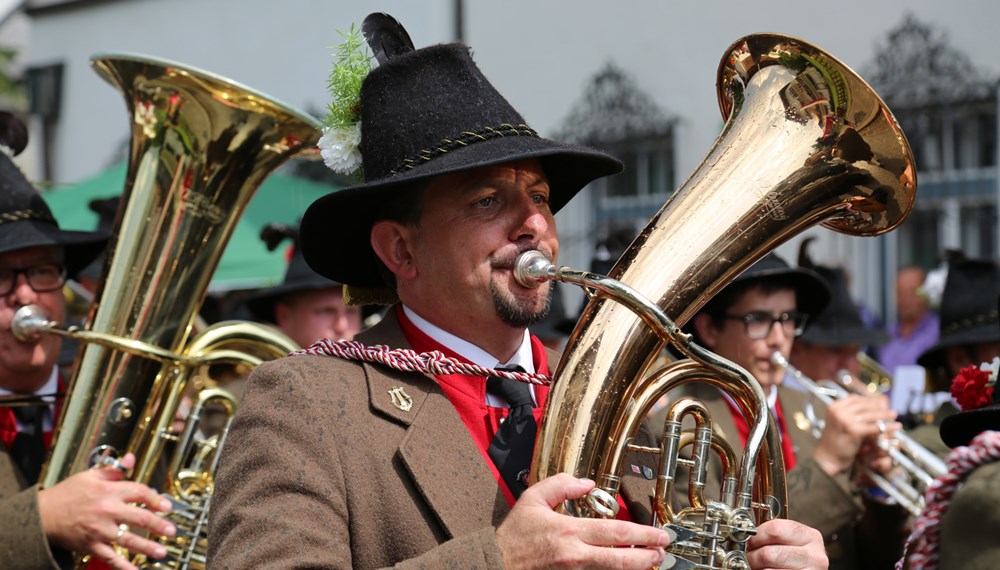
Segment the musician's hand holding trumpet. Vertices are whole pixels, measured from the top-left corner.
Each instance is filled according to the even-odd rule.
[[[831,476],[848,471],[858,462],[879,473],[888,473],[892,468],[892,461],[877,438],[890,438],[902,426],[896,421],[897,413],[889,408],[888,398],[881,394],[867,395],[850,395],[833,401],[827,406],[825,420],[813,458]]]

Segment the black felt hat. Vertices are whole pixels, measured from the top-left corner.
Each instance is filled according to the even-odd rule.
[[[828,305],[818,314],[811,317],[808,325],[798,340],[820,345],[840,347],[852,345],[877,346],[888,342],[889,336],[884,332],[865,326],[861,319],[858,308],[850,295],[846,274],[842,269],[823,266],[814,263],[808,254],[807,249],[813,238],[806,238],[801,244],[799,254],[799,266],[813,271],[827,283],[831,293],[831,299]]]
[[[939,312],[940,332],[937,343],[927,350],[917,359],[917,363],[929,369],[937,369],[945,366],[945,354],[948,347],[1000,341],[998,308],[992,301],[1000,292],[1000,266],[996,262],[985,260],[958,260],[949,265],[945,286]]]
[[[951,447],[955,447],[969,444],[974,437],[983,431],[990,430],[1000,430],[1000,389],[994,386],[992,405],[980,409],[957,412],[945,418],[941,423],[940,434],[944,442]],[[1000,337],[1000,322],[995,319],[994,334],[994,340]],[[1000,314],[1000,294],[998,294],[995,308]]]
[[[74,276],[100,254],[106,246],[109,235],[99,232],[66,231],[60,229],[48,206],[35,188],[6,154],[0,152],[0,253],[4,253],[39,246],[60,246],[64,248],[67,271],[70,276]],[[27,145],[27,132],[20,121],[8,113],[0,113],[0,142],[13,150],[16,155]]]
[[[285,295],[304,291],[324,289],[341,285],[322,276],[311,269],[305,261],[298,246],[298,232],[297,228],[282,224],[270,224],[262,230],[260,237],[272,251],[286,239],[292,241],[290,258],[283,281],[280,285],[261,291],[244,301],[256,320],[275,323],[274,306]]]
[[[783,259],[773,252],[758,261],[732,281],[731,286],[754,280],[767,280],[778,281],[789,284],[796,292],[796,302],[798,310],[809,315],[811,321],[830,303],[831,295],[829,287],[823,278],[810,269],[792,267]]]
[[[456,43],[413,49],[408,37],[392,50],[385,50],[383,29],[372,31],[369,25],[374,13],[362,27],[380,64],[368,74],[361,87],[361,152],[365,183],[329,194],[312,203],[301,223],[301,245],[306,262],[322,276],[356,287],[379,288],[384,286],[369,238],[371,229],[384,206],[434,176],[529,158],[539,159],[550,185],[550,206],[555,213],[583,187],[595,179],[622,171],[622,163],[609,155],[590,148],[565,144],[541,138],[484,76],[473,60],[468,46]]]

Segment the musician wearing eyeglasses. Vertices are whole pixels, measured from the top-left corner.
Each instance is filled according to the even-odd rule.
[[[35,305],[55,320],[64,320],[66,308],[62,290],[65,281],[99,255],[108,240],[106,235],[61,230],[43,200],[6,154],[0,153],[0,438],[0,568],[33,570],[64,567],[72,561],[71,551],[92,555],[114,568],[133,568],[113,550],[113,543],[156,557],[166,554],[160,545],[141,537],[147,531],[158,534],[172,533],[174,528],[153,513],[169,509],[169,504],[146,486],[122,480],[124,470],[131,468],[135,458],[128,456],[116,464],[82,472],[44,489],[37,484],[59,415],[67,380],[59,375],[56,364],[61,342],[57,335],[43,335],[33,342],[21,342],[11,333],[11,318],[22,306]],[[23,125],[10,115],[0,113],[0,133],[9,138],[0,142],[18,152],[27,143]]]
[[[883,400],[856,398],[834,404],[826,412],[826,426],[818,440],[807,430],[800,429],[795,422],[806,406],[806,395],[782,386],[786,371],[771,358],[777,352],[787,359],[796,339],[830,300],[830,291],[824,280],[812,271],[789,267],[787,263],[775,254],[770,254],[747,270],[715,297],[691,320],[686,328],[700,344],[743,367],[755,377],[763,387],[781,434],[781,450],[788,476],[789,518],[805,523],[823,532],[831,568],[865,568],[867,563],[856,549],[853,538],[855,526],[862,514],[862,506],[853,477],[853,468],[867,441],[879,434],[878,422],[892,422],[894,415]],[[734,402],[711,385],[696,383],[685,387],[685,394],[705,402],[713,421],[731,443],[745,445],[749,427]],[[713,455],[714,466],[706,483],[706,497],[718,496],[720,461]],[[676,485],[679,503],[687,504],[687,479]],[[663,429],[664,411],[650,417],[651,428]],[[686,478],[686,469],[677,472]]]

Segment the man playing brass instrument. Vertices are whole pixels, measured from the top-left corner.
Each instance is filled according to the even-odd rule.
[[[666,532],[627,520],[578,519],[555,512],[554,506],[587,493],[595,483],[560,474],[524,488],[535,431],[547,394],[546,387],[449,369],[407,373],[402,351],[385,352],[384,363],[355,362],[334,343],[319,343],[309,354],[265,363],[253,372],[223,454],[211,516],[209,564],[215,568],[535,568],[578,567],[649,568],[663,560]],[[400,301],[380,323],[357,337],[363,344],[441,352],[461,364],[489,369],[519,365],[525,379],[549,371],[555,357],[526,328],[547,312],[549,285],[532,290],[518,285],[512,273],[516,254],[534,249],[555,260],[559,245],[553,214],[589,181],[620,171],[620,163],[604,153],[541,139],[481,74],[465,45],[447,44],[415,50],[404,30],[388,16],[374,13],[362,26],[380,65],[366,76],[360,91],[361,139],[365,183],[321,198],[311,206],[302,222],[303,255],[316,271],[355,290],[391,288]],[[816,532],[789,521],[773,521],[760,527],[749,558],[759,567],[818,568],[826,565]],[[648,520],[651,481],[629,472],[623,482],[625,512],[634,521]]]
[[[823,533],[832,568],[864,568],[866,557],[853,548],[854,527],[863,511],[852,477],[854,464],[860,459],[883,469],[889,467],[881,457],[866,457],[865,452],[878,453],[864,443],[880,434],[879,422],[892,422],[895,417],[884,398],[850,397],[832,404],[825,412],[826,425],[818,442],[809,432],[795,427],[793,420],[803,409],[806,399],[805,394],[781,386],[786,371],[772,362],[772,354],[777,351],[786,358],[810,316],[816,316],[829,303],[830,293],[823,279],[810,270],[792,268],[776,254],[769,254],[747,270],[710,301],[688,324],[700,344],[742,366],[758,380],[767,394],[782,434],[782,451],[788,476],[789,517],[814,527]],[[745,440],[748,428],[736,406],[714,387],[693,383],[686,393],[705,402],[713,421],[730,441]],[[719,487],[719,461],[713,457],[715,465],[704,488],[717,494]],[[676,486],[681,503],[687,504],[687,481]],[[650,418],[651,426],[662,426],[663,418],[661,413]]]
[[[93,555],[113,568],[134,568],[114,551],[114,544],[158,558],[166,554],[163,547],[141,536],[146,533],[173,534],[173,527],[153,512],[169,510],[171,504],[144,485],[123,480],[123,471],[131,468],[135,458],[129,454],[117,466],[107,466],[79,473],[45,490],[36,485],[65,387],[55,368],[61,342],[57,335],[44,335],[35,343],[17,341],[11,331],[10,321],[17,309],[28,304],[42,307],[52,319],[64,320],[65,306],[62,288],[66,278],[87,265],[105,247],[107,235],[60,230],[44,201],[7,156],[0,152],[0,351],[0,400],[0,420],[0,534],[0,568],[29,570],[65,567],[71,560],[70,551]],[[27,142],[25,126],[8,114],[0,114],[2,143],[18,153]]]

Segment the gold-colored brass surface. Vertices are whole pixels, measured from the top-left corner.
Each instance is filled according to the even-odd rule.
[[[215,390],[204,371],[211,366],[235,365],[245,372],[263,360],[275,358],[297,348],[291,340],[277,332],[251,323],[218,325],[190,339],[207,288],[234,228],[256,190],[267,176],[293,155],[313,151],[320,135],[318,121],[260,93],[213,74],[158,59],[129,55],[104,55],[91,60],[96,71],[124,95],[132,133],[126,181],[103,274],[85,330],[79,336],[83,342],[51,452],[40,481],[48,487],[89,466],[97,453],[120,457],[129,451],[137,454],[137,467],[131,478],[148,483],[183,394],[190,390],[197,402],[201,389]],[[155,567],[203,568],[203,559],[171,551],[171,559]],[[215,452],[189,452],[206,468],[201,485],[210,491]],[[176,543],[187,550],[196,550],[203,537],[179,534]],[[228,401],[223,394],[212,392],[211,402]],[[168,475],[168,487],[182,477],[179,472]],[[180,459],[172,461],[177,469],[185,471]],[[221,406],[232,414],[234,402]]]
[[[887,106],[856,73],[827,53],[803,41],[777,34],[758,34],[739,39],[724,54],[718,72],[717,96],[726,122],[722,133],[699,167],[654,216],[609,274],[654,304],[677,325],[683,326],[707,301],[753,263],[796,234],[817,224],[850,235],[879,235],[900,225],[912,207],[916,190],[915,170],[909,145]],[[570,338],[559,363],[537,439],[532,468],[533,482],[561,472],[593,479],[613,493],[620,473],[604,471],[621,465],[606,456],[622,446],[615,438],[633,436],[622,430],[622,423],[635,428],[661,394],[646,395],[648,367],[665,345],[664,335],[627,307],[599,290],[588,304]],[[756,469],[777,476],[778,447],[761,454],[763,463],[772,455],[771,469]],[[783,498],[783,472],[780,481],[773,481]]]

